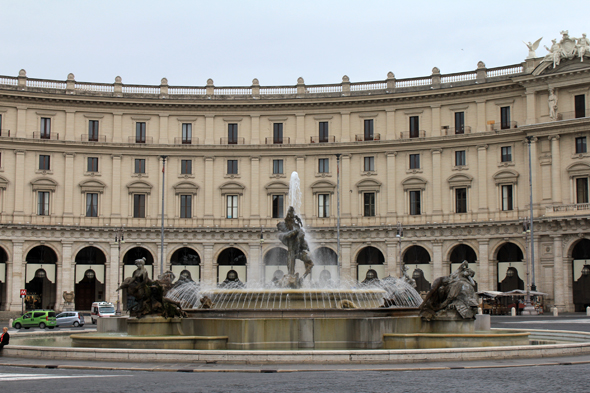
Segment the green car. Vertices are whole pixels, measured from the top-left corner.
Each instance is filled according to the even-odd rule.
[[[12,327],[19,329],[23,327],[27,329],[31,327],[38,327],[42,329],[46,327],[53,329],[56,325],[56,315],[55,311],[51,310],[35,310],[29,312],[18,318],[13,321]]]

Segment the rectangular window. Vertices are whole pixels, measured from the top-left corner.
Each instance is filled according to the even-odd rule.
[[[230,219],[238,218],[238,195],[228,195],[227,198],[227,215],[226,217]]]
[[[587,152],[587,148],[586,137],[578,137],[575,139],[575,143],[576,147],[575,148],[576,154],[586,153]]]
[[[329,217],[329,211],[330,195],[328,194],[318,194],[318,217],[322,218],[326,218]]]
[[[146,173],[145,160],[146,159],[135,159],[135,173],[138,174],[142,174]]]
[[[504,211],[508,211],[513,210],[513,186],[511,185],[504,185],[501,187],[502,195],[502,210]]]
[[[283,123],[274,123],[273,126],[273,143],[276,144],[282,144],[283,142]]]
[[[50,139],[51,129],[51,119],[49,118],[41,118],[40,138],[43,139]]]
[[[456,213],[466,213],[467,211],[467,189],[465,188],[457,188],[456,190],[455,188],[456,209]]]
[[[574,97],[575,103],[575,118],[580,118],[585,117],[586,108],[585,107],[585,95],[577,95]]]
[[[192,218],[192,195],[180,195],[180,218]]]
[[[98,157],[88,157],[87,160],[87,172],[98,172]]]
[[[511,128],[510,113],[510,107],[501,107],[501,129],[507,129]]]
[[[464,134],[465,129],[464,128],[464,112],[455,112],[455,134]]]
[[[88,141],[98,141],[99,124],[99,120],[89,120]]]
[[[318,173],[329,173],[329,159],[319,159],[318,162]]]
[[[145,194],[134,194],[134,204],[133,217],[136,218],[145,218],[146,196]]]
[[[48,155],[39,155],[39,170],[50,170],[50,156]]]
[[[374,158],[375,157],[364,157],[364,171],[367,172],[371,172],[375,171]]]
[[[144,122],[137,122],[136,125],[136,143],[146,143],[146,123]]]
[[[43,191],[39,191],[38,194],[38,215],[41,215],[45,216],[49,215],[49,192]]]
[[[421,215],[421,191],[409,191],[410,205],[410,215]]]
[[[319,122],[319,142],[321,143],[325,143],[329,141],[329,137],[328,122]]]
[[[181,160],[181,174],[188,174],[188,175],[192,174],[192,160]]]
[[[420,154],[410,154],[409,157],[409,168],[412,169],[420,169]]]
[[[230,123],[229,125],[228,123],[228,144],[237,144],[238,142],[238,124],[234,123]]]
[[[228,160],[227,163],[227,174],[238,174],[238,160]]]
[[[466,152],[464,151],[455,151],[455,166],[465,166],[466,164]]]
[[[409,124],[410,138],[417,138],[420,136],[419,133],[419,116],[410,116],[409,119]]]
[[[192,142],[192,124],[190,123],[183,123],[182,126],[182,144],[191,144]]]
[[[576,181],[576,203],[580,204],[581,203],[589,203],[588,184],[588,178],[577,178]]]
[[[375,216],[375,193],[365,193],[363,194],[364,204],[364,216],[367,217],[371,217]]]
[[[273,160],[273,174],[283,174],[283,160],[281,159],[279,160]]]
[[[96,193],[87,193],[86,196],[86,217],[98,217],[98,194]]]
[[[503,146],[505,147],[501,147],[501,162],[511,162],[512,160],[511,146]]]
[[[275,218],[283,218],[284,214],[284,196],[282,195],[272,195],[272,217]]]
[[[367,141],[372,141],[374,138],[374,120],[372,119],[366,119],[368,120],[364,120],[364,140]]]

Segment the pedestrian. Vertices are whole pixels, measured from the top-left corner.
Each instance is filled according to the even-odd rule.
[[[8,332],[8,328],[6,327],[4,327],[0,336],[0,350],[2,350],[4,346],[8,345],[9,343],[9,338],[10,336]]]

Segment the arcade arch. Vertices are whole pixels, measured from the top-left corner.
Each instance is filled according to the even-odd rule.
[[[477,288],[478,269],[477,264],[477,257],[476,253],[474,249],[468,245],[464,244],[460,244],[452,248],[449,258],[450,264],[450,274],[457,269],[463,261],[467,261],[470,269],[472,269],[475,273],[474,281],[476,282],[476,290]]]
[[[320,282],[327,282],[331,280],[339,280],[338,259],[336,252],[330,248],[326,247],[320,247],[313,251],[311,257],[314,264],[311,275],[312,280]]]
[[[58,260],[56,252],[52,248],[43,245],[33,247],[27,254],[25,269],[25,288],[27,291],[27,295],[25,299],[26,310],[39,309],[54,309],[56,301],[56,264]]]
[[[6,305],[5,304],[7,300],[6,287],[6,269],[8,258],[8,254],[4,248],[0,247],[0,310],[4,309]]]
[[[506,292],[518,289],[525,290],[526,269],[525,262],[523,262],[523,253],[520,247],[515,244],[510,242],[505,242],[498,250],[496,259],[497,259],[497,272],[498,291]]]
[[[573,301],[576,313],[586,311],[586,307],[590,306],[590,240],[586,239],[581,239],[573,246],[571,254],[572,261],[573,283],[572,287],[573,291]]]
[[[121,278],[121,282],[127,277],[131,277],[133,273],[137,268],[134,262],[138,259],[145,258],[145,268],[150,279],[153,279],[154,273],[154,259],[152,253],[147,249],[138,245],[126,251],[123,260],[123,274]],[[125,310],[128,310],[137,304],[133,296],[128,296],[127,289],[123,289],[121,292],[122,303]]]
[[[201,259],[198,253],[194,249],[187,247],[183,247],[175,250],[170,259],[171,270],[177,278],[183,276],[190,280],[199,282],[201,277],[200,270]]]
[[[264,255],[263,259],[264,267],[264,282],[279,281],[284,275],[288,273],[287,261],[288,257],[288,252],[285,248],[277,247],[273,247],[267,251]]]
[[[93,302],[98,301],[104,301],[105,297],[105,281],[106,257],[103,251],[96,247],[89,246],[82,249],[76,254],[75,261],[74,283],[75,297],[75,310],[90,310]]]
[[[229,247],[220,252],[217,258],[217,283],[223,283],[228,278],[228,274],[232,271],[237,275],[236,279],[244,283],[247,279],[247,259],[243,251],[235,247]]]
[[[430,291],[432,280],[432,274],[431,257],[428,251],[424,247],[417,245],[412,245],[404,251],[403,259],[404,263],[412,277],[416,282],[416,289],[419,293],[424,294]]]
[[[357,273],[358,281],[363,282],[369,279],[381,278],[385,277],[385,268],[384,263],[385,259],[383,253],[377,248],[372,246],[368,246],[361,249],[357,255]]]

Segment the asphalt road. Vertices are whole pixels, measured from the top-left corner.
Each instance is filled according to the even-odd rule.
[[[92,386],[92,392],[253,392],[257,393],[274,392],[288,393],[315,392],[445,392],[470,393],[481,392],[492,393],[520,392],[588,392],[590,384],[589,365],[569,365],[565,366],[520,367],[465,370],[384,371],[323,371],[272,373],[185,373],[114,371],[29,369],[10,367],[0,367],[0,388],[6,392],[23,392],[44,391],[65,393],[81,391],[81,386]]]

